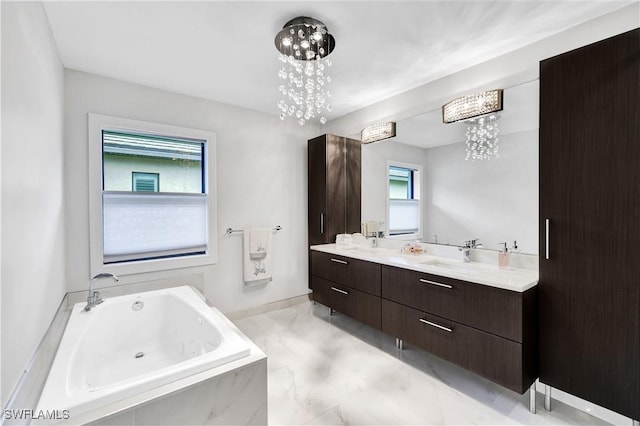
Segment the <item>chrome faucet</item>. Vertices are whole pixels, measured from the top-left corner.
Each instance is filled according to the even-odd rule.
[[[458,250],[463,252],[463,261],[466,262],[470,262],[470,253],[471,245],[470,241],[464,241],[462,246],[457,249],[460,249]]]
[[[473,239],[468,241],[464,242],[467,243],[468,243],[471,249],[472,248],[479,248],[483,246],[483,244],[479,242],[479,239]]]
[[[469,262],[471,261],[470,256],[470,249],[473,248],[478,248],[482,247],[482,243],[479,243],[479,239],[474,239],[470,240],[465,240],[459,250],[463,252],[463,261],[465,262]]]
[[[83,310],[90,311],[94,307],[102,303],[103,299],[100,296],[99,292],[93,290],[93,286],[94,280],[102,278],[111,278],[114,282],[118,282],[119,278],[115,275],[111,273],[100,273],[91,278],[89,286],[89,294],[87,298],[87,303]]]

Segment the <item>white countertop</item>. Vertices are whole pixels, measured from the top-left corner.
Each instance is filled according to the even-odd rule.
[[[539,275],[537,270],[514,268],[500,268],[496,265],[477,262],[471,262],[465,263],[459,260],[426,254],[408,254],[402,253],[397,249],[356,247],[347,249],[338,247],[334,244],[313,245],[309,247],[313,250],[377,263],[461,280],[490,286],[518,292],[523,292],[537,285]],[[468,268],[471,270],[465,270],[461,268]]]

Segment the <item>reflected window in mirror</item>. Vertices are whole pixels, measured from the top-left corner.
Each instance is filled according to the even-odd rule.
[[[420,201],[422,166],[411,164],[396,162],[388,162],[387,170],[388,194],[387,220],[389,237],[412,239],[422,237],[422,205]]]

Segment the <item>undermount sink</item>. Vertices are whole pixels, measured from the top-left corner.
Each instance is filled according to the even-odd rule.
[[[490,270],[487,266],[470,263],[452,263],[444,262],[437,260],[431,260],[422,262],[420,263],[424,265],[455,271],[464,272],[482,272]]]

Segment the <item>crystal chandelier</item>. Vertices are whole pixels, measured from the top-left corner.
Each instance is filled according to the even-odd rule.
[[[470,158],[473,160],[491,159],[492,157],[499,158],[498,149],[498,140],[499,129],[497,121],[499,117],[494,113],[489,115],[467,120],[468,125],[466,133],[466,161]]]
[[[499,127],[497,122],[499,115],[494,113],[503,109],[503,89],[497,89],[458,98],[449,102],[442,107],[443,117],[443,123],[450,123],[463,120],[469,125],[466,132],[466,161],[470,158],[474,161],[485,159],[498,158]]]
[[[278,74],[282,81],[278,88],[283,98],[276,103],[281,112],[280,119],[284,120],[287,116],[297,118],[300,125],[304,125],[306,121],[319,117],[319,121],[324,125],[327,120],[324,114],[330,112],[332,108],[328,100],[331,96],[328,87],[332,80],[329,71],[332,65],[331,60],[326,58],[335,48],[335,40],[323,23],[313,18],[300,16],[293,19],[286,23],[281,31],[275,36],[275,45],[279,52],[280,67]]]

